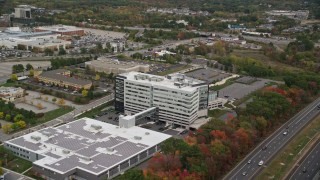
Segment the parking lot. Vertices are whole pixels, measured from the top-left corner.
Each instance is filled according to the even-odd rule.
[[[32,65],[34,68],[35,69],[42,68],[46,68],[50,66],[51,66],[50,61],[21,61],[17,62],[1,62],[0,65],[0,77],[5,76],[9,76],[12,72],[12,66],[17,64],[21,64],[25,67],[28,63]]]
[[[231,75],[220,70],[211,68],[208,68],[204,69],[198,69],[194,71],[186,73],[187,76],[195,78],[201,80],[205,81],[210,84],[214,82],[219,81],[227,77],[231,76]]]
[[[249,85],[247,84],[238,83],[234,83],[220,90],[219,91],[219,97],[222,98],[226,98],[229,100],[240,99],[259,89],[263,88],[268,83],[272,81],[265,79],[260,79],[256,81]]]

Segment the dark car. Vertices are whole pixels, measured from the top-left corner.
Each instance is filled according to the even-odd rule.
[[[264,150],[268,149],[267,148],[267,146],[265,146],[261,149]]]
[[[189,132],[188,130],[185,130],[180,133],[181,135],[185,134]]]
[[[165,130],[165,128],[161,127],[157,130],[161,131]]]

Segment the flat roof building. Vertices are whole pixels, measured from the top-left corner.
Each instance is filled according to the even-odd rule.
[[[208,96],[208,86],[206,82],[188,77],[183,74],[172,74],[165,77],[135,72],[131,72],[122,74],[116,76],[115,105],[116,110],[121,111],[128,115],[135,114],[152,107],[157,107],[159,120],[167,123],[171,125],[178,125],[182,127],[187,128],[199,117],[207,116]]]
[[[25,41],[17,43],[17,45],[18,49],[29,50],[35,52],[44,52],[46,48],[47,49],[50,49],[54,51],[62,49],[68,49],[71,45],[71,43],[72,42],[59,39],[49,38],[39,38],[35,40]]]
[[[149,65],[144,64],[140,64],[135,61],[136,62],[130,61],[120,61],[117,59],[113,59],[104,57],[100,57],[96,60],[85,62],[85,66],[90,68],[90,69],[95,71],[98,72],[103,72],[108,73],[106,74],[112,73],[116,75],[119,74],[133,71],[144,72],[149,72]]]
[[[35,78],[39,81],[44,83],[58,86],[67,88],[72,89],[78,90],[83,88],[84,89],[90,89],[92,85],[92,82],[88,80],[78,78],[74,77],[71,77],[70,72],[70,71],[63,69],[58,69],[56,70],[40,72],[39,74],[37,73],[35,73]]]
[[[54,26],[48,26],[36,27],[35,30],[36,32],[51,31],[61,35],[67,35],[71,36],[76,35],[81,36],[85,35],[85,33],[84,29],[76,27],[76,26],[57,25],[52,25]]]
[[[16,155],[22,158],[33,162],[33,169],[41,174],[44,178],[61,180],[70,179],[84,179],[93,180],[110,179],[118,175],[128,169],[136,165],[150,157],[156,152],[160,150],[160,143],[161,143],[172,136],[135,126],[125,128],[88,118],[83,118],[58,127],[49,127],[5,142],[4,147],[12,151]]]

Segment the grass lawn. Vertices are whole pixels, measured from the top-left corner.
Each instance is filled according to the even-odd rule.
[[[14,156],[12,152],[7,150],[2,146],[0,146],[0,159],[3,163],[2,164],[3,167],[19,173],[21,173],[30,168],[31,166],[32,168],[32,162],[25,160],[16,156]],[[5,157],[5,153],[7,156],[8,157],[6,159]],[[6,165],[6,160],[7,159],[7,163]]]
[[[209,110],[208,112],[208,116],[211,117],[218,118],[226,113],[231,112],[228,110],[215,109],[213,110]]]
[[[87,117],[91,118],[91,117],[100,113],[101,113],[101,111],[107,107],[111,106],[113,102],[109,102],[104,104],[103,104],[89,111],[84,113],[77,117],[77,119],[84,118],[82,117]],[[114,109],[111,109],[107,111],[111,111]]]
[[[45,179],[37,175],[37,173],[31,169],[29,170],[25,173],[23,174],[37,180],[45,180]]]
[[[7,83],[1,84],[1,86],[8,87],[14,87],[18,84],[15,82],[9,82],[11,83]]]
[[[177,67],[179,68],[172,69],[158,73],[158,75],[163,76],[173,73],[186,69],[191,68],[191,66],[189,65],[184,65],[186,66]]]
[[[41,124],[48,121],[52,120],[65,114],[71,112],[74,108],[67,106],[63,107],[61,107],[57,109],[50,111],[44,114],[44,116],[36,120],[36,124],[35,125]]]
[[[320,134],[320,116],[319,116],[314,120],[307,126],[292,140],[286,145],[284,149],[277,154],[274,159],[262,172],[256,179],[270,179],[270,177],[274,177],[271,179],[283,179],[286,174],[294,165],[300,156],[299,152],[306,149],[304,149],[310,140],[310,138],[316,137],[316,136]]]

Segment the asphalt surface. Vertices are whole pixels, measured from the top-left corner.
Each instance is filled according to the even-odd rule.
[[[315,177],[317,173],[320,169],[320,140],[318,140],[318,143],[308,152],[304,158],[302,158],[302,162],[299,162],[299,165],[295,170],[289,177],[289,180],[311,180]]]
[[[286,144],[290,140],[309,122],[317,116],[320,112],[320,111],[317,107],[318,104],[320,104],[320,97],[314,101],[301,111],[298,113],[281,127],[277,130],[259,145],[245,158],[232,170],[222,179],[227,180],[241,180],[254,179],[259,173],[262,169],[268,165],[267,163],[272,159],[274,155],[278,153]],[[262,161],[264,162],[261,166],[257,164]],[[287,131],[286,135],[282,134]]]

